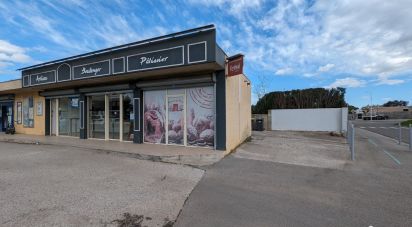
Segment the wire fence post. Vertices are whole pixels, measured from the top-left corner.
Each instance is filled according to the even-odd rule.
[[[352,127],[351,130],[352,131],[351,134],[351,160],[354,161],[355,159],[355,128],[353,124],[350,126]]]
[[[400,121],[398,124],[399,126],[399,142],[397,143],[401,144],[402,140],[402,129]]]
[[[412,151],[412,124],[409,124],[409,151]]]

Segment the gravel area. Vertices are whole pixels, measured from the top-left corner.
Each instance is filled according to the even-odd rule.
[[[122,218],[124,213],[143,215],[152,218],[143,223],[148,226],[162,226],[165,218],[175,220],[187,197],[203,175],[204,171],[199,169],[186,166],[147,161],[93,152],[76,148],[61,146],[0,143],[0,226],[113,226],[113,220]]]

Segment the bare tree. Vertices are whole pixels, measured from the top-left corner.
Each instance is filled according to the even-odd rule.
[[[268,86],[270,82],[268,77],[262,75],[258,75],[257,79],[254,84],[253,87],[253,91],[257,96],[259,101],[268,91]]]

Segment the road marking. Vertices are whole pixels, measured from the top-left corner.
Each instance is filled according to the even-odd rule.
[[[375,142],[370,139],[367,140],[376,147],[378,147],[378,146]]]
[[[367,126],[366,127],[364,126],[358,128],[367,129],[373,129],[377,128],[384,129],[398,129],[399,131],[399,127],[394,127],[380,126],[381,127]],[[404,127],[401,128],[404,129],[408,129],[410,128]]]
[[[401,162],[392,155],[387,151],[384,149],[383,148],[383,152],[387,154],[389,156],[399,165],[401,165]]]
[[[390,153],[384,149],[382,149],[383,152],[390,157],[393,161],[399,165],[401,165],[401,162],[395,157]],[[378,146],[373,140],[369,139],[368,138],[368,142],[372,144],[376,147],[378,147]]]

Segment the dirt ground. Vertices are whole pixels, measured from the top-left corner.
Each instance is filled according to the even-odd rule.
[[[332,136],[326,132],[308,132],[286,131],[264,131],[262,132],[254,131],[252,135],[252,141],[239,147],[234,155],[235,157],[276,162],[282,163],[324,168],[342,169],[348,160],[350,155],[348,146],[344,137]]]

